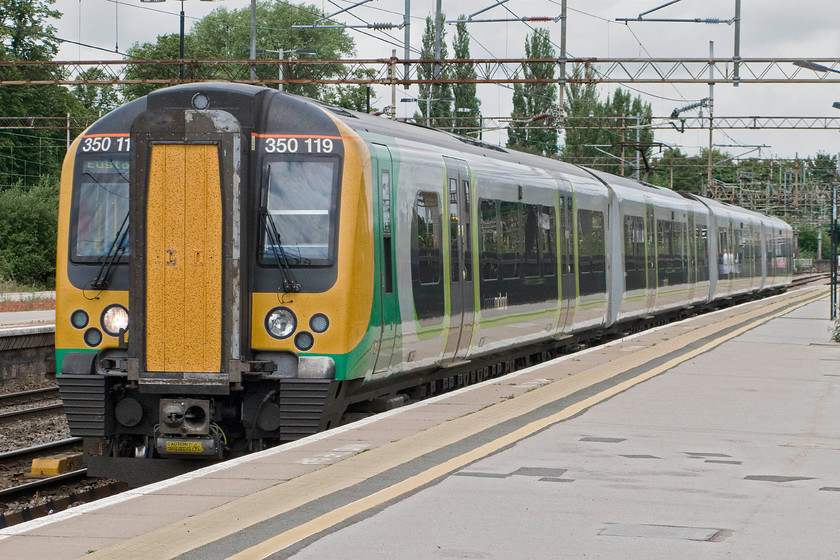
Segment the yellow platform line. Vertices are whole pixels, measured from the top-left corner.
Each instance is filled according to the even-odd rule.
[[[232,556],[227,560],[261,560],[269,556],[367,511],[412,492],[471,463],[484,458],[524,439],[546,428],[576,415],[595,405],[675,367],[680,364],[712,349],[727,341],[769,321],[822,298],[823,294],[758,320],[724,335],[719,338],[635,377],[627,380],[570,406],[554,414],[530,423],[508,434],[382,490],[332,511]]]
[[[495,425],[523,415],[565,397],[746,321],[757,320],[693,351],[544,419],[536,421],[509,434],[406,480],[285,532],[231,557],[236,560],[263,558],[327,529],[344,520],[409,492],[553,424],[575,415],[592,406],[761,324],[825,297],[827,290],[822,290],[815,296],[812,292],[787,298],[687,332],[668,340],[562,379],[465,416],[447,422],[247,496],[242,497],[209,510],[87,555],[86,559],[144,560],[148,558],[169,559],[191,551],[349,487],[429,453],[477,434]],[[538,367],[553,367],[551,363]]]

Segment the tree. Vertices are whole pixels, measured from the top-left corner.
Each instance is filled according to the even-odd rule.
[[[294,25],[309,25],[323,16],[315,5],[296,5],[280,2],[263,1],[256,4],[257,31],[256,44],[258,49],[280,51],[285,50],[316,49],[318,59],[338,59],[354,53],[354,42],[343,29],[307,29],[293,28]],[[185,37],[185,59],[239,60],[249,56],[250,34],[250,7],[233,10],[220,7],[200,20]],[[160,35],[154,43],[135,44],[127,50],[131,58],[146,59],[178,59],[180,38],[178,34]],[[126,76],[130,79],[168,79],[176,81],[180,72],[178,66],[139,65],[129,69]],[[284,64],[283,75],[285,79],[302,79],[334,75],[338,69],[332,70],[318,66]],[[202,66],[187,65],[186,70],[188,79],[242,79],[248,77],[226,75],[218,65]],[[330,89],[320,84],[285,84],[284,91],[319,99]],[[123,93],[128,100],[142,96],[162,86],[132,85],[124,88]],[[256,64],[257,75],[264,78],[273,78],[279,74],[276,64]],[[260,58],[277,59],[277,53],[258,54]]]
[[[452,97],[452,90],[450,84],[443,84],[435,83],[430,85],[422,83],[419,87],[418,105],[420,112],[414,115],[415,121],[426,126],[431,126],[446,129],[451,129],[452,121],[452,111],[450,102],[439,99]],[[432,16],[427,16],[422,40],[421,59],[435,59],[435,26]],[[420,63],[418,67],[418,78],[426,80],[431,80],[445,76],[444,70],[434,63]],[[444,14],[440,14],[441,28],[441,46],[440,55],[441,59],[447,58],[447,50],[445,39]],[[425,118],[428,113],[430,119]]]
[[[562,156],[564,160],[620,175],[630,175],[633,171],[636,153],[640,149],[640,178],[645,179],[645,161],[650,165],[652,154],[651,144],[654,140],[653,132],[643,126],[650,121],[652,113],[650,105],[643,103],[639,96],[635,97],[619,88],[603,102],[599,100],[596,86],[592,83],[582,84],[574,82],[568,85],[565,107],[569,127],[566,131]],[[573,71],[573,77],[580,78],[584,71],[578,64]]]
[[[453,132],[470,135],[480,136],[481,123],[480,106],[481,102],[477,97],[477,85],[473,84],[454,84],[453,89],[456,111],[456,118],[453,128]],[[456,60],[470,59],[470,39],[466,24],[464,15],[459,15],[459,21],[456,25],[456,34],[453,44],[454,56]],[[476,73],[473,65],[455,62],[454,66],[455,78],[461,80],[476,79]]]
[[[323,97],[323,101],[329,104],[361,112],[372,112],[376,109],[370,104],[376,102],[376,97],[375,93],[369,85],[361,84],[357,85],[338,85],[327,90]],[[371,77],[376,73],[373,69],[367,70],[358,70],[354,73],[357,78]]]
[[[46,23],[49,18],[58,18],[62,14],[50,8],[55,0],[0,0],[0,60],[29,61],[47,61],[56,55],[58,42],[54,35],[55,29]],[[0,132],[0,190],[18,184],[28,187],[38,183],[41,174],[59,172],[65,149],[64,129],[11,129]],[[0,110],[5,117],[17,117],[64,116],[69,113],[81,114],[81,104],[66,88],[59,86],[44,85],[0,88]],[[48,80],[61,78],[55,71],[44,66],[21,66],[0,67],[0,78],[7,80]]]
[[[0,36],[2,44],[3,60],[50,60],[54,57],[58,50],[54,27],[45,23],[50,18],[58,19],[63,14],[50,8],[56,0],[0,0]]]
[[[0,279],[28,285],[50,287],[54,285],[56,253],[57,219],[59,189],[57,183],[48,176],[43,176],[33,188],[25,188],[20,185],[0,191],[0,238],[3,242],[0,246]]]
[[[681,191],[699,194],[706,177],[707,169],[707,161],[699,156],[688,156],[677,149],[666,149],[659,158],[655,161],[653,166],[654,170],[652,175],[649,179],[652,184],[667,188],[672,188],[676,191]]]
[[[75,86],[73,90],[74,94],[91,115],[102,115],[114,109],[119,106],[120,102],[119,94],[113,85],[96,85],[84,84]],[[90,68],[79,73],[77,80],[99,81],[106,79],[107,75],[102,69],[96,68]]]
[[[550,83],[514,84],[512,122],[508,130],[508,147],[519,150],[549,156],[556,156],[558,152],[558,132],[554,126],[544,126],[553,122],[553,117],[558,113],[556,85]],[[526,59],[555,58],[555,52],[551,44],[548,29],[538,28],[525,40]],[[555,63],[551,62],[530,62],[525,64],[524,75],[526,79],[553,79]]]

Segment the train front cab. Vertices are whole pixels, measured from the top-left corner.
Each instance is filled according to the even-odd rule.
[[[85,138],[78,139],[65,161],[60,217],[67,228],[60,231],[57,348],[61,373],[59,380],[72,434],[87,437],[91,473],[116,473],[111,459],[132,458],[213,459],[316,432],[337,421],[341,411],[333,408],[341,380],[348,376],[347,355],[368,335],[373,287],[357,279],[372,276],[369,178],[363,174],[364,146],[349,130],[316,105],[257,87],[206,84],[171,88],[149,95],[146,107],[117,110],[88,133],[112,151],[83,152]],[[101,307],[117,310],[128,320],[127,329],[99,331]],[[357,355],[356,367],[367,367]],[[93,160],[101,169],[87,169]],[[279,232],[283,245],[271,235]]]

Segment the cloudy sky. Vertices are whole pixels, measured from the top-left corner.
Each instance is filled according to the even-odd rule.
[[[634,18],[640,13],[666,4],[670,0],[568,0],[567,49],[569,58],[708,58],[710,41],[714,42],[715,57],[732,57],[734,46],[734,25],[721,24],[616,22],[616,18]],[[54,7],[65,15],[55,24],[60,38],[106,49],[100,50],[64,43],[58,60],[102,60],[120,58],[113,50],[124,51],[134,43],[152,41],[160,34],[178,33],[180,4],[177,0],[151,4],[133,0],[57,0]],[[742,0],[741,58],[840,58],[840,5],[834,0]],[[815,117],[840,116],[830,105],[840,99],[840,86],[828,84],[746,85],[715,85],[715,116],[810,116]],[[840,152],[840,131],[795,130],[779,131],[716,130],[714,144],[747,146],[762,145],[761,156],[789,157]],[[561,23],[471,23],[471,51],[474,58],[524,58],[524,40],[536,25],[548,28],[559,53]],[[688,85],[657,84],[633,86],[633,91],[652,105],[654,116],[668,116],[673,109],[709,96],[706,84]],[[674,19],[714,18],[725,20],[734,17],[735,0],[682,0],[647,16]],[[480,20],[531,17],[557,17],[560,13],[560,0],[509,0],[475,17]],[[378,22],[401,23],[406,0],[373,0],[334,18],[349,25]],[[356,41],[358,58],[388,58],[394,43],[402,44],[403,32],[349,31]],[[481,86],[479,90],[484,115],[503,116],[510,113],[510,87]],[[708,145],[708,130],[684,132],[657,132],[657,140],[694,154]],[[425,17],[435,10],[435,0],[411,0],[411,47],[419,48]],[[451,18],[493,6],[498,0],[443,0],[443,11]],[[218,7],[218,3],[189,0],[184,3],[187,29],[197,20]],[[359,0],[317,0],[313,3],[329,15],[354,4]],[[398,103],[398,116],[411,116],[417,107],[412,103]],[[249,7],[248,0],[224,0],[228,10]],[[389,104],[390,93],[386,89],[378,90],[378,107]],[[718,149],[737,155],[752,149],[726,146]],[[503,134],[485,134],[485,140],[504,143]],[[416,89],[397,92],[397,98],[416,95]],[[602,86],[602,97],[613,91],[616,86]],[[282,48],[313,48],[309,45],[289,45]],[[447,26],[448,38],[454,36],[454,26]]]

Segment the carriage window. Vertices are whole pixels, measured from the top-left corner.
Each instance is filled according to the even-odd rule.
[[[555,212],[554,207],[542,206],[539,218],[540,244],[542,248],[542,253],[543,275],[547,277],[555,276],[557,271],[556,246],[556,235]]]
[[[625,273],[625,286],[627,290],[646,289],[646,261],[645,242],[646,236],[644,218],[640,216],[624,215],[624,251]]]
[[[596,293],[606,293],[606,280],[605,229],[604,214],[601,212],[583,209],[578,209],[578,250],[579,272],[579,292],[581,296]]]
[[[336,206],[337,162],[332,159],[318,159],[273,161],[269,166],[269,182],[266,206],[278,232],[282,249],[292,266],[329,265],[333,260],[332,241],[334,237]],[[261,256],[272,260],[276,248],[270,246],[269,236],[264,232]]]
[[[74,208],[75,227],[71,229],[71,259],[76,262],[97,262],[107,254],[120,235],[129,226],[126,219],[129,207],[129,163],[127,159],[109,157],[83,160],[80,166],[81,174],[77,181],[73,202]],[[127,260],[127,252],[124,252],[120,260]]]
[[[708,228],[704,225],[698,225],[696,228],[697,258],[697,277],[698,281],[709,281],[708,245]]]
[[[499,276],[499,263],[498,252],[499,246],[498,239],[499,235],[497,202],[493,200],[488,200],[482,199],[480,202],[480,233],[479,237],[480,245],[480,263],[483,280],[497,280]]]
[[[419,279],[419,284],[435,284],[440,283],[443,257],[441,249],[442,231],[442,212],[438,195],[432,192],[419,192],[415,201],[414,210],[412,218],[412,263],[416,270],[414,277]]]
[[[500,202],[500,219],[501,225],[500,248],[503,279],[520,278],[519,266],[523,259],[523,247],[522,226],[520,222],[521,210],[521,204],[514,202]]]

